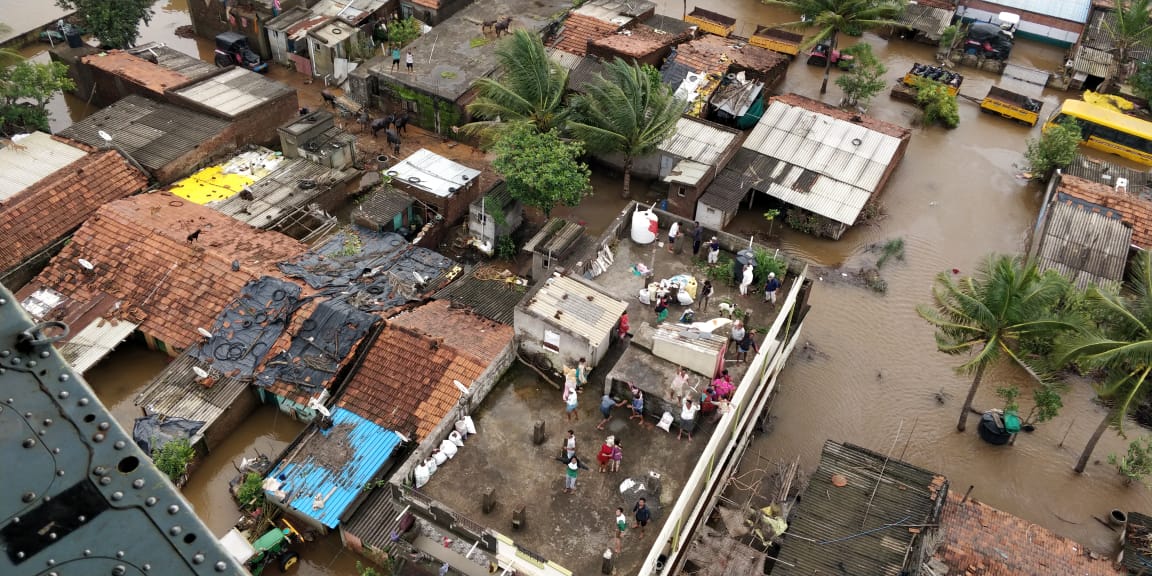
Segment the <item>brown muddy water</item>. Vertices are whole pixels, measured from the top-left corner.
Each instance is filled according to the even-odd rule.
[[[889,292],[882,296],[842,281],[836,271],[818,279],[804,333],[808,349],[798,349],[782,377],[771,432],[754,443],[749,452],[771,459],[801,458],[804,468],[814,470],[825,438],[853,442],[885,452],[902,429],[894,456],[948,475],[956,491],[975,485],[974,497],[1107,553],[1113,551],[1116,535],[1092,519],[1116,508],[1149,512],[1152,498],[1144,487],[1125,487],[1104,458],[1124,449],[1124,439],[1108,432],[1096,449],[1096,460],[1082,476],[1071,472],[1077,455],[1103,414],[1086,383],[1070,386],[1061,415],[1010,447],[993,447],[980,441],[972,424],[966,434],[955,433],[955,422],[968,380],[952,371],[958,360],[936,352],[930,328],[916,314],[915,305],[928,302],[934,275],[954,268],[969,274],[988,252],[1022,252],[1038,212],[1043,190],[1017,177],[1026,139],[1040,131],[979,113],[977,105],[961,100],[959,129],[916,128],[906,157],[883,193],[884,217],[876,223],[854,229],[837,242],[819,240],[776,227],[774,240],[792,255],[820,266],[850,270],[875,263],[868,246],[893,238],[905,239],[906,259],[884,267]],[[290,441],[300,427],[266,408],[252,418],[196,472],[184,492],[213,531],[221,535],[239,515],[225,491],[236,460],[259,451],[273,453]],[[135,418],[132,396],[165,363],[165,358],[126,346],[88,375],[95,389],[119,418]],[[598,193],[575,209],[557,209],[556,214],[585,222],[590,232],[599,233],[622,207],[618,176],[598,171],[592,179]],[[212,50],[208,43],[174,37],[175,27],[188,23],[185,0],[157,3],[157,15],[141,39],[160,41],[202,57]],[[932,48],[902,41],[888,42],[871,35],[863,37],[886,64],[893,82],[915,62],[932,62]],[[354,559],[332,537],[305,550],[302,574],[353,574]],[[738,19],[738,33],[747,35],[757,24],[792,21],[790,14],[747,0],[699,4]],[[992,373],[977,398],[976,406],[998,406],[994,388],[1012,383],[1022,386],[1025,411],[1032,382],[1019,370],[1007,366]],[[1064,50],[1021,41],[1012,54],[1014,63],[1054,70],[1063,60]],[[821,70],[795,61],[782,90],[818,98]],[[911,126],[917,111],[882,94],[873,101],[870,113],[890,122]],[[757,198],[751,210],[738,216],[728,231],[765,237],[767,226],[760,215],[767,202]],[[997,77],[968,69],[962,93],[982,98]],[[86,115],[81,101],[64,98],[54,123]],[[683,3],[663,0],[657,11],[679,18]],[[1053,110],[1066,94],[1045,92],[1045,112]],[[835,104],[840,95],[832,84],[824,100]],[[1130,436],[1148,433],[1133,424],[1126,428]],[[644,199],[643,183],[634,182],[638,199]],[[13,7],[15,0],[0,0],[0,9]]]

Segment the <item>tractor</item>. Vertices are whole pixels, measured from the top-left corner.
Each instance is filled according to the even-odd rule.
[[[303,537],[285,520],[286,527],[282,529],[274,527],[253,542],[249,542],[246,533],[233,527],[220,541],[237,562],[241,564],[254,576],[260,576],[269,564],[276,564],[282,573],[287,573],[299,562],[299,554],[292,549],[292,545],[303,541]]]
[[[249,46],[247,37],[242,34],[234,32],[225,32],[216,36],[215,64],[220,67],[237,66],[259,73],[267,71],[268,66]]]

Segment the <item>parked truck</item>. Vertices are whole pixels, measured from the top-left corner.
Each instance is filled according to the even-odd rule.
[[[749,40],[749,44],[794,57],[799,53],[804,40],[803,35],[776,28],[760,25]]]
[[[942,84],[946,87],[950,95],[954,96],[958,94],[964,79],[963,75],[938,66],[915,63],[908,73],[903,77],[902,82],[905,86],[914,87],[917,80],[928,80]]]
[[[695,25],[702,31],[723,37],[727,37],[733,33],[735,28],[736,19],[714,12],[700,8],[696,8],[683,19],[689,24]]]
[[[987,96],[981,101],[980,106],[983,111],[998,114],[1003,117],[1015,120],[1033,126],[1038,122],[1043,105],[1042,101],[992,85]]]

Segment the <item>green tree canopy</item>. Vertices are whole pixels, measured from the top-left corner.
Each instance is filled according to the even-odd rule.
[[[586,93],[574,95],[570,101],[576,119],[568,124],[571,133],[585,142],[589,150],[598,153],[621,153],[624,157],[624,173],[623,196],[629,197],[632,166],[634,158],[651,153],[673,130],[687,103],[675,98],[668,86],[660,82],[641,66],[617,58],[605,64],[603,73],[598,75],[585,87]]]
[[[836,84],[843,90],[845,97],[845,106],[862,106],[867,107],[870,101],[886,87],[886,81],[884,77],[888,69],[876,58],[870,45],[865,42],[860,42],[842,51],[853,56],[855,65],[852,70],[839,76],[836,80]]]
[[[918,314],[936,329],[935,336],[938,350],[951,355],[970,355],[969,359],[957,368],[974,376],[956,426],[958,431],[964,431],[972,404],[986,370],[1006,356],[1024,364],[1017,354],[1020,338],[1037,334],[1059,334],[1074,325],[1054,312],[1056,305],[1068,290],[1068,281],[1054,271],[1040,272],[1034,263],[1025,263],[1019,256],[990,256],[978,269],[976,275],[956,280],[948,273],[938,274],[933,289],[933,306],[918,305]]]
[[[154,14],[152,7],[155,0],[56,0],[56,5],[64,9],[75,10],[83,21],[87,31],[98,38],[103,44],[118,48],[132,47],[139,36],[139,28],[142,23],[147,24]]]
[[[523,29],[517,29],[497,47],[495,52],[503,74],[498,78],[479,78],[474,85],[478,90],[476,99],[467,106],[468,112],[484,121],[469,123],[460,128],[467,134],[483,133],[515,123],[529,123],[538,133],[564,128],[568,115],[564,97],[568,79],[568,71],[550,59],[547,51],[539,37]]]
[[[1149,4],[1150,0],[1115,0],[1115,10],[1107,17],[1103,18],[1103,26],[1111,37],[1112,52],[1119,66],[1116,77],[1106,79],[1105,85],[1110,86],[1113,82],[1122,83],[1127,79],[1129,64],[1138,49],[1152,49],[1152,15]],[[1100,92],[1108,92],[1107,88],[1101,88]]]
[[[1083,471],[1100,437],[1110,425],[1115,425],[1123,434],[1123,421],[1134,406],[1149,394],[1149,375],[1152,371],[1152,254],[1141,250],[1134,260],[1126,291],[1123,295],[1093,287],[1088,290],[1085,301],[1087,316],[1093,320],[1087,327],[1062,341],[1058,349],[1062,361],[1074,363],[1084,370],[1097,370],[1106,375],[1096,387],[1097,396],[1112,402],[1112,406],[1090,439],[1075,468],[1078,473]]]
[[[415,40],[422,34],[422,23],[413,17],[409,16],[408,18],[393,20],[387,23],[388,42],[403,47]]]
[[[504,177],[510,194],[525,205],[537,207],[548,217],[556,205],[576,206],[590,190],[590,169],[577,159],[583,154],[583,146],[578,142],[567,142],[561,139],[556,129],[537,133],[529,123],[515,123],[500,132],[491,151],[495,154],[493,168]]]
[[[925,125],[938,123],[949,129],[957,128],[959,121],[959,112],[957,102],[957,97],[949,92],[946,86],[940,83],[918,77],[915,82],[917,104],[923,109],[923,121]]]
[[[906,4],[906,0],[761,0],[764,4],[784,7],[800,15],[802,20],[783,25],[794,28],[815,28],[816,34],[805,43],[804,48],[809,48],[821,42],[827,42],[830,52],[837,48],[838,34],[843,33],[859,33],[865,30],[886,26],[897,25],[895,20],[902,13]],[[831,65],[831,58],[827,58],[820,94],[826,94]]]
[[[1033,178],[1047,180],[1056,169],[1070,164],[1075,158],[1079,146],[1082,141],[1081,129],[1074,119],[1068,118],[1046,130],[1038,139],[1030,138],[1027,142],[1027,150],[1025,154]]]
[[[57,92],[74,89],[74,83],[68,75],[67,65],[57,62],[38,63],[24,60],[15,65],[0,69],[0,122],[4,133],[9,134],[34,130],[49,131],[49,114],[46,107],[48,103]],[[34,106],[26,105],[27,100],[35,102]]]

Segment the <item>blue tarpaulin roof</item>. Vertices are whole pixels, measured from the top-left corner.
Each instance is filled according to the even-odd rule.
[[[268,496],[272,501],[281,501],[287,507],[302,515],[316,520],[331,530],[338,526],[340,517],[363,490],[365,485],[381,470],[401,441],[399,435],[345,409],[337,408],[331,414],[333,424],[328,430],[314,430],[286,459],[279,462],[268,476],[280,482],[279,490],[269,491]]]

